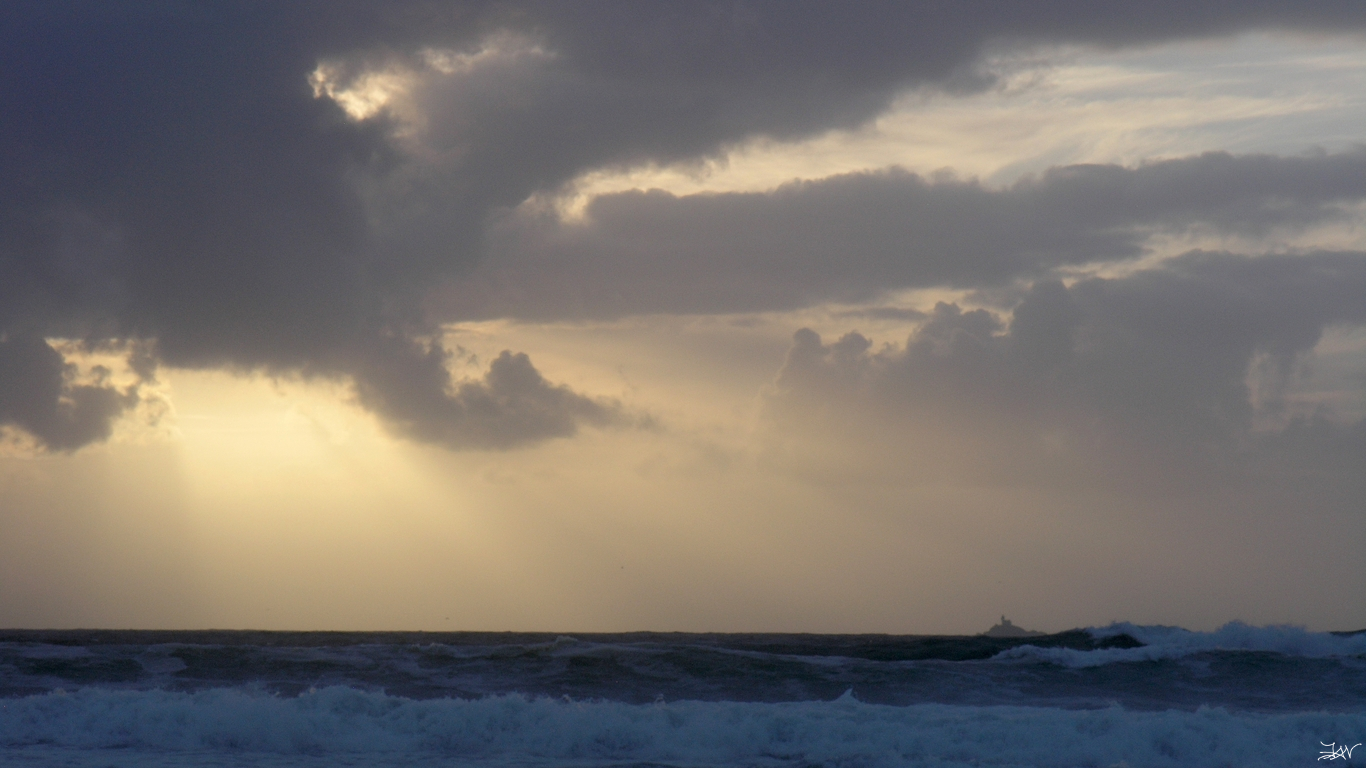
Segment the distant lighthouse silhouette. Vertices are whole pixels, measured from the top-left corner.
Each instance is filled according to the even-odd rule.
[[[994,626],[983,634],[989,637],[1007,638],[1041,636],[1046,633],[1036,631],[1028,630],[1013,624],[1009,619],[1002,615],[1000,623]]]

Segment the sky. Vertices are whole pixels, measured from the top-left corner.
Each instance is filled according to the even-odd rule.
[[[1210,629],[1232,620],[1343,631],[1366,626],[1366,94],[1366,7],[1359,3],[801,2],[19,2],[6,6],[0,40],[0,627],[980,633],[1001,617],[1047,632],[1126,621]]]

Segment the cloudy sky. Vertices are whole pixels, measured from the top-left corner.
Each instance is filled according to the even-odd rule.
[[[10,3],[0,26],[0,627],[655,630],[975,633],[1000,617],[1050,631],[1122,620],[1210,628],[1230,620],[1344,630],[1366,626],[1366,90],[1366,7],[1359,2],[557,3],[499,2],[98,3]]]

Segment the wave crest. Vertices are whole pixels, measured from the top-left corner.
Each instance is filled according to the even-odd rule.
[[[1211,632],[1200,632],[1172,626],[1145,626],[1122,622],[1084,630],[1098,640],[1127,635],[1144,644],[1139,647],[1089,650],[1023,645],[1004,651],[993,658],[1041,661],[1079,668],[1115,663],[1171,659],[1212,651],[1243,651],[1266,652],[1306,658],[1328,658],[1366,655],[1366,632],[1350,633],[1311,632],[1302,627],[1289,625],[1257,627],[1234,620]]]
[[[1039,767],[1089,765],[1201,766],[1298,764],[1316,756],[1317,740],[1366,732],[1366,714],[1303,713],[1280,715],[1234,714],[1219,708],[1193,711],[1136,712],[1117,707],[1098,710],[1066,710],[1040,707],[919,705],[900,707],[864,704],[848,694],[835,701],[775,704],[683,702],[647,705],[509,696],[421,701],[335,686],[288,699],[233,688],[194,692],[85,690],[0,700],[0,746],[22,749],[123,750],[130,759],[141,751],[253,755],[438,755],[447,759],[547,762],[616,761],[739,765],[812,763],[871,766],[1025,764]]]

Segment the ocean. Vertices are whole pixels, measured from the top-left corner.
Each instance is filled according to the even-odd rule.
[[[1037,637],[640,633],[614,634],[0,630],[0,765],[96,768],[159,766],[416,766],[759,766],[1088,768],[1366,766],[1366,696],[1366,633],[1316,633],[1293,627],[1254,627],[1234,622],[1210,633],[1122,623]]]

